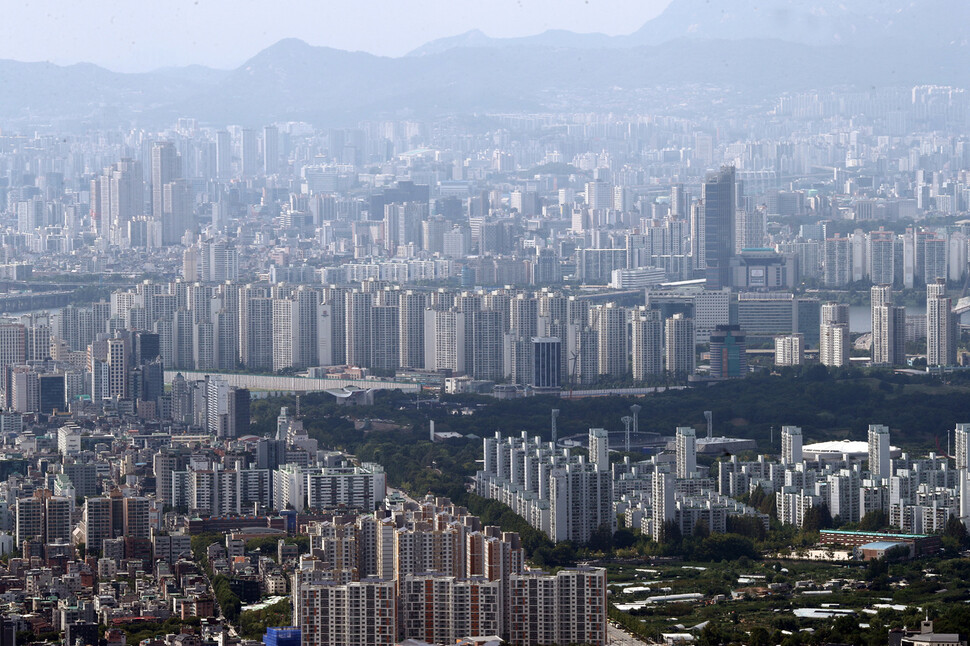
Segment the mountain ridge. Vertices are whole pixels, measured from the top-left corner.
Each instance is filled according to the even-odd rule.
[[[777,0],[770,15],[758,8],[763,0],[738,0],[715,11],[707,0],[674,0],[662,14],[627,36],[549,31],[534,37],[493,40],[477,29],[443,41],[434,41],[407,56],[392,58],[311,45],[290,37],[261,50],[231,71],[194,66],[127,74],[84,63],[68,66],[0,60],[0,124],[68,123],[84,127],[122,121],[143,124],[165,124],[180,116],[193,116],[205,123],[259,124],[284,120],[354,124],[365,118],[407,118],[459,113],[572,109],[602,109],[605,99],[630,109],[630,91],[647,90],[653,98],[679,105],[671,88],[708,86],[733,89],[751,103],[786,92],[843,86],[876,87],[934,84],[970,87],[970,68],[964,65],[970,45],[956,24],[929,31],[949,4],[943,0],[856,1],[850,7],[833,0],[818,0],[807,6],[794,0]],[[845,22],[850,15],[858,37],[821,43],[793,41],[792,31],[805,40],[804,16]],[[925,40],[920,47],[907,47],[904,40],[884,40],[905,22],[907,37]],[[970,18],[970,2],[951,11],[952,16]],[[780,30],[765,28],[792,7]],[[760,12],[741,26],[738,16]]]

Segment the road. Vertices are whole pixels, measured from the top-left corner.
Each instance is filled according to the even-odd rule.
[[[608,643],[617,646],[646,646],[647,642],[642,641],[626,632],[620,629],[608,624]]]

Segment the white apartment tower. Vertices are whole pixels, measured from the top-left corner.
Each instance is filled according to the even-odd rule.
[[[873,480],[887,479],[892,476],[891,470],[890,453],[890,441],[889,428],[882,425],[870,425],[868,432],[869,456],[869,469]]]
[[[848,305],[836,303],[822,304],[821,315],[819,353],[821,363],[826,366],[835,367],[849,365],[849,346],[850,338]]]
[[[934,283],[927,285],[927,305],[926,309],[927,325],[927,366],[949,366],[956,364],[956,344],[958,333],[958,328],[956,318],[952,312],[950,298],[945,296],[945,280],[939,279]]]
[[[648,379],[652,376],[662,374],[663,368],[663,330],[659,311],[639,308],[633,312],[631,331],[631,347],[633,378],[639,382]]]
[[[696,441],[696,432],[694,428],[688,427],[678,427],[676,430],[676,474],[677,478],[689,478],[695,475],[697,468],[697,463],[696,456],[697,452]]]
[[[962,423],[957,423],[955,431],[955,460],[957,470],[970,468],[970,424]]]
[[[679,313],[668,319],[665,324],[666,330],[665,343],[666,365],[667,371],[674,374],[689,375],[693,374],[695,370],[695,345],[693,321]]]
[[[801,463],[803,459],[802,447],[803,443],[802,428],[794,426],[782,426],[782,461],[787,464],[792,465]]]

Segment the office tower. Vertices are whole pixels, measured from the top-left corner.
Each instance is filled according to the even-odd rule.
[[[535,388],[558,389],[561,385],[561,369],[562,363],[561,340],[557,337],[533,337],[531,341],[533,349],[533,377],[530,384]]]
[[[38,409],[41,413],[48,414],[65,410],[65,374],[40,374],[37,376],[38,394]]]
[[[794,334],[775,337],[775,365],[780,366],[795,366],[804,364],[804,336],[801,334]]]
[[[868,431],[869,461],[869,469],[872,479],[877,481],[889,478],[893,475],[891,470],[890,437],[888,427],[880,425],[870,425]]]
[[[694,476],[697,470],[697,464],[696,457],[697,453],[696,440],[696,432],[694,428],[688,427],[677,427],[675,437],[676,465],[676,474],[677,478],[689,478]]]
[[[216,132],[216,178],[221,179],[229,179],[232,175],[232,142],[230,133],[225,130],[220,130]]]
[[[957,469],[965,469],[970,468],[970,424],[962,423],[956,424],[954,443],[955,449],[955,463]]]
[[[276,173],[278,169],[280,152],[279,147],[279,132],[277,126],[265,126],[263,130],[263,171],[265,175],[271,175]]]
[[[300,584],[300,574],[294,575],[292,596],[293,623],[301,629],[303,646],[392,646],[396,641],[397,628],[396,599],[396,583],[392,580],[370,579],[342,584],[333,581],[319,584]]]
[[[747,373],[747,361],[745,337],[738,325],[717,325],[710,338],[710,373],[712,378],[717,379],[744,377]]]
[[[735,170],[733,166],[726,166],[716,173],[709,174],[702,187],[704,230],[704,257],[706,265],[706,284],[708,289],[719,289],[730,286],[730,261],[734,254],[735,238],[736,188]]]
[[[374,339],[372,314],[373,302],[373,294],[354,290],[347,293],[345,298],[346,362],[350,366],[367,367],[371,366]]]
[[[825,303],[821,308],[820,338],[819,349],[820,361],[823,365],[832,367],[845,366],[849,364],[849,351],[850,337],[848,324],[849,320],[848,306],[844,304],[832,303]]]
[[[660,312],[643,308],[637,308],[632,312],[631,336],[631,352],[633,379],[637,381],[644,381],[661,374],[663,370],[663,329]]]
[[[476,379],[497,381],[502,378],[504,370],[503,352],[504,341],[503,318],[500,312],[487,310],[472,313],[472,376]]]
[[[254,130],[246,128],[241,130],[241,139],[240,144],[242,177],[247,178],[255,177],[260,166],[258,155],[258,143],[257,136]]]
[[[666,371],[677,376],[685,377],[693,374],[695,370],[695,345],[693,323],[692,319],[686,317],[682,314],[678,313],[667,319],[665,323],[665,345]]]
[[[802,431],[800,427],[792,426],[783,426],[781,431],[782,445],[781,457],[783,462],[790,465],[796,465],[802,462],[803,456],[802,452],[803,440]]]
[[[956,352],[958,331],[957,318],[952,312],[951,299],[945,296],[945,280],[939,278],[933,283],[927,284],[926,326],[927,332],[927,366],[951,366],[956,364]]]
[[[424,314],[427,304],[427,299],[424,293],[409,290],[399,294],[398,305],[399,311],[398,320],[399,328],[398,333],[399,365],[404,368],[424,368]]]
[[[599,374],[614,377],[624,377],[629,371],[629,335],[627,329],[627,310],[612,303],[594,307],[590,312],[592,323],[598,337],[598,348],[599,352],[598,367]]]

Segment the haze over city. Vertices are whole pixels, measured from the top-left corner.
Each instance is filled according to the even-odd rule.
[[[589,646],[873,644],[966,646],[970,624],[970,218],[970,3],[951,0],[782,0],[279,2],[211,0],[148,3],[107,1],[3,5],[0,50],[0,646]]]
[[[0,45],[0,58],[24,61],[48,61],[63,65],[87,62],[115,71],[141,72],[173,66],[202,65],[226,70],[237,66],[262,49],[284,38],[299,38],[312,45],[400,57],[432,40],[478,30],[494,37],[529,36],[553,29],[621,35],[629,33],[660,13],[670,0],[492,0],[483,3],[472,0],[419,0],[404,2],[381,0],[373,2],[288,0],[270,3],[260,0],[174,0],[161,3],[106,0],[84,3],[60,1],[11,3],[4,10],[5,37]]]

